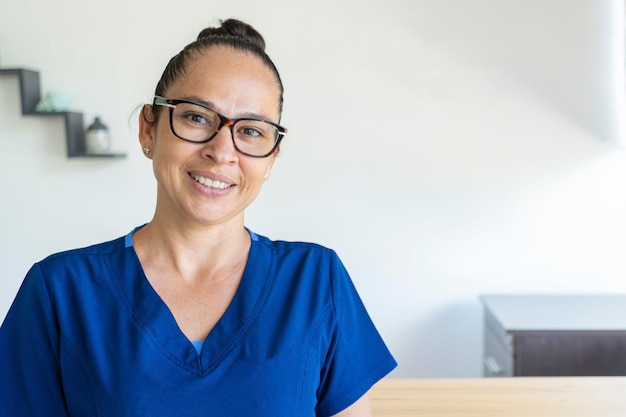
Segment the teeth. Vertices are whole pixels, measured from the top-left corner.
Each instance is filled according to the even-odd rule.
[[[230,187],[230,184],[225,183],[220,181],[212,181],[211,179],[196,175],[192,177],[198,182],[202,184],[207,187],[222,189],[224,189]]]

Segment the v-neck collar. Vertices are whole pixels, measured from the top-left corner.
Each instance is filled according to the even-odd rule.
[[[250,230],[251,244],[247,261],[241,281],[233,299],[206,339],[200,356],[192,344],[179,328],[172,313],[148,281],[133,246],[132,235],[138,228],[127,235],[124,240],[125,247],[120,264],[112,266],[117,270],[113,275],[114,281],[127,301],[132,316],[136,323],[140,325],[159,351],[172,362],[192,373],[202,375],[208,373],[225,355],[229,353],[253,321],[265,299],[270,283],[268,271],[272,262],[272,252],[270,248],[259,241],[259,237]]]

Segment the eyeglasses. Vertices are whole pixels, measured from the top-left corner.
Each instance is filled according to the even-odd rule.
[[[287,133],[287,129],[277,124],[267,120],[252,118],[240,118],[230,119],[220,114],[203,104],[191,101],[170,99],[155,95],[153,106],[163,106],[169,108],[170,126],[173,134],[184,141],[195,143],[206,143],[215,137],[220,131],[222,127],[230,127],[231,135],[235,149],[243,154],[253,157],[262,158],[270,156],[276,149]]]

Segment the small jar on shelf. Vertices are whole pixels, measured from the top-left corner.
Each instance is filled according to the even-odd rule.
[[[95,117],[94,122],[88,127],[85,138],[86,153],[89,155],[96,155],[105,154],[110,151],[111,142],[108,127],[101,122],[100,117]]]

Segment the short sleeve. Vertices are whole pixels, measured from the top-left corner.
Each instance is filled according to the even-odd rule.
[[[374,384],[398,366],[374,325],[349,276],[339,258],[334,255],[331,268],[331,284],[334,308],[333,326],[328,354],[322,371],[316,411],[317,416],[329,417],[349,407],[368,391]]]
[[[2,417],[67,417],[59,368],[59,334],[51,301],[38,265],[34,265],[28,273],[0,329],[0,404]]]

